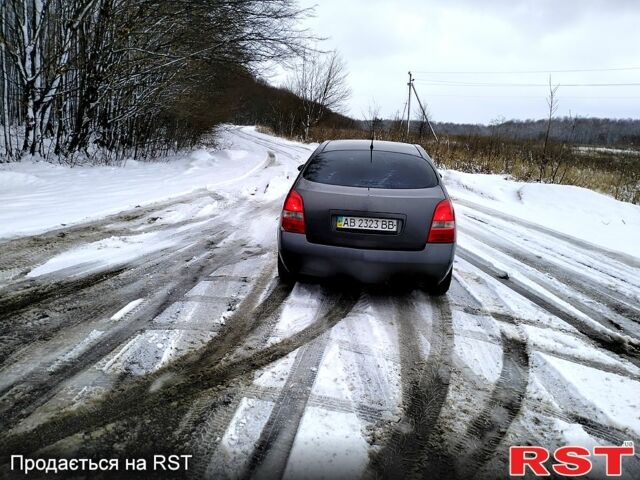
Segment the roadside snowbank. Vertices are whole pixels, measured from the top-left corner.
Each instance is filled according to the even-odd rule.
[[[262,167],[267,160],[266,155],[238,149],[215,151],[199,150],[161,162],[146,163],[129,160],[124,167],[85,166],[72,168],[41,162],[29,161],[0,165],[0,238],[36,234],[62,226],[100,218],[136,207],[186,194],[198,189],[229,185]]]
[[[240,193],[263,194],[266,200],[274,200],[285,192],[296,174],[295,166],[307,159],[315,145],[307,145],[256,132],[254,127],[227,126],[219,131],[219,142],[225,149],[217,151],[199,150],[162,162],[146,163],[130,161],[123,167],[81,167],[71,168],[44,163],[28,162],[0,165],[0,238],[35,234],[61,226],[99,218],[135,207],[182,195],[203,188],[225,192],[233,196]],[[454,199],[472,202],[612,250],[616,250],[640,258],[640,206],[618,201],[608,196],[586,189],[572,186],[517,182],[500,175],[469,174],[450,170],[443,170],[444,181]],[[256,174],[266,166],[281,167],[267,170],[256,181]],[[275,170],[281,170],[282,175],[272,175]]]
[[[619,251],[640,258],[640,206],[618,201],[611,197],[591,190],[574,186],[517,182],[500,175],[472,174],[443,169],[442,174],[449,193],[454,198],[473,202],[606,248]]]

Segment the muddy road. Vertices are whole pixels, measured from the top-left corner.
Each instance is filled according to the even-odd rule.
[[[279,282],[276,271],[275,232],[284,189],[311,150],[237,128],[230,133],[234,148],[251,149],[266,158],[262,170],[214,192],[202,191],[100,220],[0,243],[0,472],[8,478],[26,477],[10,467],[10,455],[40,458],[149,458],[156,454],[192,455],[189,467],[163,476],[198,478],[507,478],[510,445],[541,445],[551,450],[566,444],[607,445],[639,440],[640,380],[640,265],[638,261],[466,202],[456,203],[460,232],[452,287],[447,297],[435,298],[410,285],[365,286],[331,282],[300,282],[290,287]],[[63,255],[115,239],[127,244],[155,234],[153,248],[118,261],[97,257],[48,269]],[[624,478],[640,478],[638,456],[624,459]],[[99,476],[158,477],[150,472],[90,472]],[[592,473],[598,479],[605,466],[597,462]]]

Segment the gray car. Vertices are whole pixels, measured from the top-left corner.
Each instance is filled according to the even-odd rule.
[[[445,294],[449,288],[455,251],[456,233],[454,210],[441,178],[426,151],[418,145],[381,141],[353,140],[338,140],[323,142],[303,165],[284,203],[278,234],[278,270],[282,281],[292,282],[300,275],[323,277],[346,275],[364,283],[380,283],[401,277],[422,281],[433,294]]]

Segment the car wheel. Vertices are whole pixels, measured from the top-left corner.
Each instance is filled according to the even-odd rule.
[[[445,278],[439,283],[431,285],[428,289],[428,294],[435,296],[441,296],[446,294],[449,290],[452,279],[452,268]]]
[[[278,255],[278,275],[281,282],[288,284],[292,284],[296,282],[297,276],[293,273],[288,270]]]

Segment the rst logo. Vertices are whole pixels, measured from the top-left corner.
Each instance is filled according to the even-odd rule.
[[[579,446],[564,446],[555,450],[553,457],[555,462],[550,466],[557,475],[571,477],[583,476],[589,473],[592,468],[591,456],[597,456],[604,457],[606,476],[621,476],[623,471],[622,464],[623,457],[635,455],[634,442],[624,442],[622,446],[595,446],[592,453],[587,448]],[[544,464],[550,457],[550,452],[546,448],[537,446],[511,446],[509,456],[509,472],[511,476],[524,476],[528,471],[537,476],[550,476],[550,472]]]

